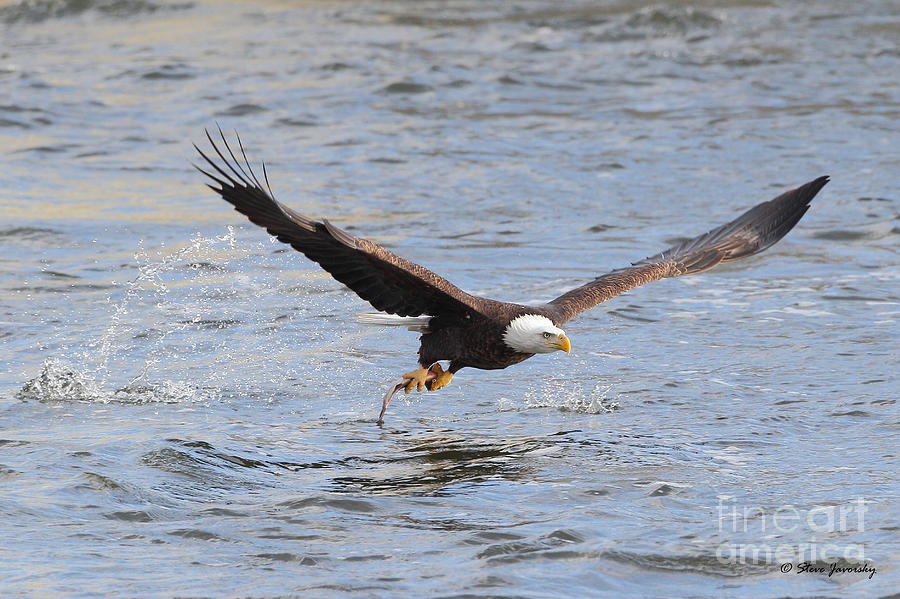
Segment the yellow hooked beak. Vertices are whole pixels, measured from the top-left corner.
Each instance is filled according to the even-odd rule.
[[[570,353],[571,346],[568,337],[564,334],[559,334],[556,340],[548,342],[548,345],[558,350],[566,351],[566,353]]]

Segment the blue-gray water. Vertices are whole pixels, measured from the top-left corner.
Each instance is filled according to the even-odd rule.
[[[478,597],[884,597],[900,588],[897,483],[900,193],[900,5],[893,1],[680,3],[424,2],[320,3],[123,0],[0,2],[0,595],[19,597],[339,597],[457,596]],[[516,301],[544,301],[577,284],[729,220],[756,203],[825,173],[833,178],[789,237],[757,258],[697,276],[655,283],[604,304],[567,325],[574,353],[541,356],[501,372],[463,370],[444,391],[395,399],[382,428],[374,423],[385,388],[415,366],[416,335],[356,325],[355,315],[371,308],[299,255],[268,239],[204,187],[190,144],[216,123],[239,130],[253,160],[265,160],[275,193],[283,202],[380,242],[475,293]],[[845,565],[858,557],[877,572],[805,572],[801,563]]]

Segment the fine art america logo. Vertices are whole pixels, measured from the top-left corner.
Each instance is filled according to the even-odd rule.
[[[767,509],[760,506],[738,506],[732,498],[720,496],[718,506],[718,528],[720,533],[751,534],[759,533],[759,538],[772,540],[771,542],[739,543],[726,542],[719,545],[716,554],[720,563],[729,563],[778,565],[781,573],[814,574],[831,577],[847,574],[872,578],[877,570],[866,559],[864,545],[857,543],[842,543],[815,540],[822,537],[833,537],[840,533],[865,532],[866,501],[860,498],[843,505],[826,505],[803,509],[790,505]],[[797,543],[782,542],[778,539],[789,535],[793,537],[800,536],[810,540]]]

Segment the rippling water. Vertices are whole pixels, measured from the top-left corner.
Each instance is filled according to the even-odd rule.
[[[0,594],[11,596],[352,596],[879,597],[898,589],[897,392],[900,278],[897,174],[900,163],[900,8],[895,2],[568,3],[532,2],[225,3],[134,0],[25,0],[0,3],[0,515]],[[535,303],[736,216],[745,208],[824,173],[833,177],[794,232],[760,257],[695,277],[659,282],[615,299],[567,325],[573,355],[542,356],[501,372],[462,371],[445,391],[394,400],[383,428],[374,424],[384,389],[415,364],[416,336],[354,323],[368,306],[305,260],[248,225],[202,185],[190,144],[216,123],[241,132],[252,159],[265,159],[276,195],[284,202],[381,242],[477,294]],[[827,571],[855,563],[857,557],[877,573]]]

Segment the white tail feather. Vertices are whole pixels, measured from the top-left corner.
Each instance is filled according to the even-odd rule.
[[[429,323],[432,317],[428,316],[405,317],[383,313],[362,313],[357,315],[357,320],[360,324],[376,326],[406,326],[410,331],[423,332],[427,332]]]

